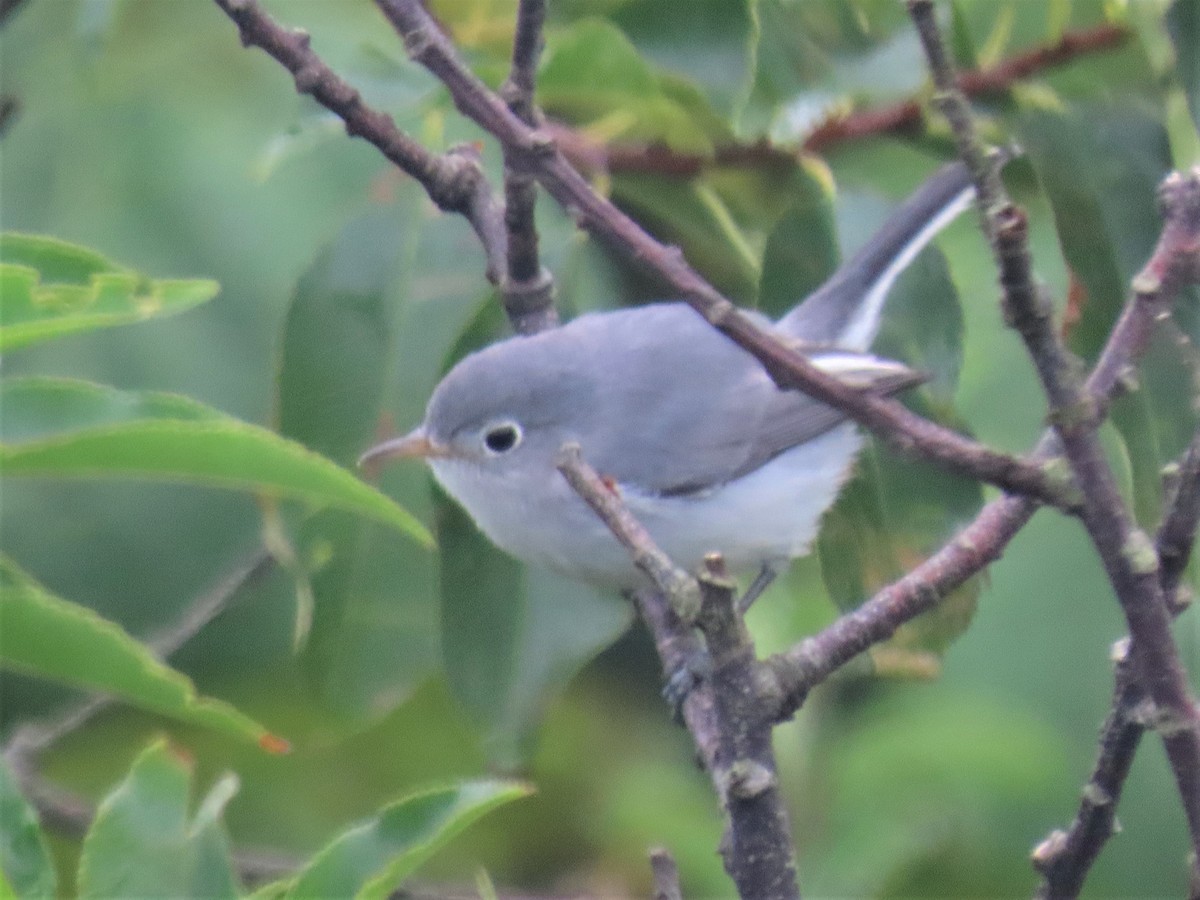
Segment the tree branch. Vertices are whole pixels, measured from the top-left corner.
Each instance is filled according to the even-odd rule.
[[[1112,704],[1099,738],[1097,759],[1081,797],[1080,806],[1068,831],[1054,830],[1034,851],[1032,861],[1044,878],[1035,896],[1048,899],[1078,896],[1090,868],[1109,838],[1115,834],[1116,807],[1145,728],[1153,726],[1153,704],[1147,704],[1146,694],[1132,671],[1130,640],[1126,638],[1114,644],[1115,682]],[[1160,577],[1165,597],[1171,600],[1171,612],[1177,616],[1187,607],[1180,597],[1180,579],[1191,554],[1200,517],[1200,429],[1176,468],[1176,483],[1166,504],[1167,512],[1156,538],[1156,551],[1161,562]]]
[[[558,468],[571,486],[588,504],[631,555],[635,564],[666,597],[673,611],[687,627],[693,624],[699,614],[700,590],[694,579],[676,565],[653,541],[651,536],[626,507],[619,495],[619,488],[599,476],[583,459],[580,444],[568,443],[562,447],[556,462]]]
[[[666,557],[621,501],[616,491],[583,460],[577,445],[568,445],[559,456],[559,469],[579,495],[596,511],[658,590],[634,591],[634,601],[652,634],[669,682],[692,666],[704,652],[685,614],[691,611],[707,643],[711,672],[688,692],[681,703],[683,717],[725,810],[727,826],[721,849],[726,869],[742,897],[799,898],[791,829],[779,789],[776,763],[771,742],[772,721],[762,701],[761,672],[750,636],[735,605],[734,588],[719,557],[711,557],[697,580],[686,575]]]
[[[535,218],[536,191],[534,178],[508,164],[508,153],[505,149],[505,222],[508,230],[507,277],[502,287],[505,307],[519,333],[532,333],[556,325],[558,320],[554,299],[554,283],[551,273],[539,265],[538,240]],[[530,127],[539,125],[540,116],[534,104],[535,76],[542,45],[542,32],[545,16],[545,0],[521,0],[518,7],[510,73],[500,92],[512,113]]]
[[[948,594],[1001,556],[1006,546],[1034,514],[1038,506],[1027,498],[1005,497],[985,505],[975,520],[932,556],[854,610],[839,617],[831,626],[764,661],[776,680],[772,696],[776,720],[788,719],[802,705],[810,690],[867,648],[891,637],[903,624],[936,606]]]
[[[1099,421],[1095,401],[1085,389],[1078,361],[1065,350],[1052,324],[1052,312],[1043,293],[1034,282],[1027,243],[1027,224],[1023,212],[1009,201],[980,141],[966,100],[956,86],[953,69],[937,26],[931,0],[909,0],[909,7],[923,44],[938,93],[935,102],[949,121],[963,159],[974,175],[986,232],[999,266],[1006,316],[1026,344],[1049,402],[1051,422],[1083,492],[1083,520],[1124,612],[1132,639],[1134,667],[1139,681],[1157,707],[1158,728],[1165,745],[1189,825],[1194,852],[1200,855],[1200,711],[1190,694],[1187,679],[1170,627],[1170,618],[1161,590],[1157,557],[1148,538],[1135,526],[1105,459],[1096,432]],[[1171,232],[1189,230],[1193,236],[1200,230],[1200,172],[1198,168],[1189,181],[1177,176],[1164,181],[1162,196],[1167,218],[1163,239]],[[1180,271],[1156,271],[1149,265],[1134,281],[1135,295],[1158,295],[1167,279],[1179,280]]]
[[[1016,83],[1037,73],[1069,62],[1082,55],[1106,51],[1123,45],[1131,36],[1130,30],[1122,25],[1103,24],[1089,29],[1067,32],[1053,45],[1037,47],[1008,58],[989,68],[962,72],[956,76],[956,85],[967,97],[984,96],[1005,92]],[[913,99],[882,107],[855,111],[843,116],[832,117],[819,125],[804,140],[803,149],[812,152],[821,152],[838,143],[873,135],[909,130],[921,124],[924,110],[918,100]]]

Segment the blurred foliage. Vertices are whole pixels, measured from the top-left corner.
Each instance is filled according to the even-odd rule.
[[[653,651],[621,601],[516,565],[490,547],[415,465],[381,472],[379,487],[438,536],[440,556],[355,513],[184,485],[5,477],[0,515],[3,550],[53,595],[72,598],[141,636],[163,628],[264,544],[276,559],[269,573],[239,586],[224,613],[172,659],[206,695],[222,697],[294,744],[284,758],[142,712],[113,711],[71,736],[46,759],[46,774],[94,799],[109,798],[82,847],[54,840],[59,893],[112,891],[133,873],[110,868],[116,856],[172,852],[138,872],[180,893],[202,859],[209,892],[235,892],[228,847],[273,847],[300,860],[333,846],[351,820],[363,842],[394,831],[381,799],[499,769],[521,769],[539,793],[475,824],[421,870],[432,883],[467,885],[480,864],[504,890],[646,894],[650,844],[675,851],[688,897],[729,892],[715,852],[721,826],[709,788],[661,703]],[[6,228],[80,245],[85,271],[140,272],[102,312],[130,327],[61,335],[5,354],[2,371],[11,384],[107,385],[89,421],[74,403],[73,436],[150,415],[227,422],[240,436],[252,431],[341,473],[374,438],[415,424],[432,387],[455,358],[505,333],[477,241],[464,221],[438,214],[416,186],[292,87],[291,78],[260,51],[247,51],[215,5],[113,0],[26,0],[0,30],[0,86],[21,105],[2,137],[0,217]],[[900,896],[1027,893],[1034,881],[1026,852],[1073,814],[1112,687],[1107,648],[1123,627],[1098,563],[1073,523],[1042,513],[978,584],[819,691],[776,743],[801,853],[802,885],[815,894]],[[684,152],[701,164],[689,177],[647,169],[597,174],[595,184],[737,300],[777,316],[820,282],[951,150],[941,122],[831,145],[822,157],[797,152],[712,165],[722,147],[764,139],[790,151],[828,117],[926,96],[918,41],[893,0],[697,0],[678,10],[647,0],[564,0],[550,4],[539,103],[594,144]],[[1077,352],[1093,359],[1157,233],[1153,188],[1166,172],[1198,161],[1196,0],[957,1],[940,8],[959,64],[987,66],[1105,21],[1129,28],[1129,40],[975,100],[988,136],[1025,145],[1005,179],[1029,212],[1035,262]],[[989,252],[966,215],[898,283],[877,348],[931,376],[907,401],[1006,450],[1026,449],[1042,428],[1044,407],[1020,343],[1001,323]],[[777,649],[818,628],[933,550],[979,507],[980,489],[870,445],[816,547],[751,614],[761,649]],[[499,150],[453,110],[445,91],[404,54],[369,0],[271,0],[273,14],[312,33],[314,49],[405,129],[433,148],[476,140],[499,183]],[[1161,471],[1196,427],[1196,351],[1166,336],[1150,348],[1137,390],[1116,405],[1108,442],[1145,526],[1157,522]],[[1147,740],[1120,806],[1123,827],[1088,881],[1096,895],[1179,895],[1185,882],[1183,820],[1159,746]],[[542,200],[541,243],[565,315],[656,298],[659,289]],[[436,0],[431,5],[484,79],[498,86],[506,72],[515,0]],[[40,840],[7,777],[1,787],[3,872],[22,896],[55,891]],[[74,695],[5,671],[0,687],[2,732],[69,702]],[[177,317],[144,319],[146,293],[185,278],[198,287],[179,303],[206,302]],[[35,281],[4,269],[3,326],[38,309]],[[50,428],[47,404],[4,404],[5,427]],[[1176,626],[1190,672],[1200,672],[1200,615],[1190,611]],[[76,273],[77,317],[109,297]],[[1197,339],[1196,295],[1180,306],[1179,325]],[[358,855],[360,886],[383,871]],[[190,457],[224,465],[228,447]],[[207,797],[189,814],[194,785]],[[261,444],[237,458],[263,461]]]
[[[237,897],[237,879],[231,857],[229,842],[220,821],[223,809],[237,791],[237,777],[228,774],[216,781],[193,815],[189,817],[190,765],[187,759],[174,754],[164,741],[157,741],[136,758],[126,779],[100,805],[84,840],[76,886],[80,897],[149,897],[158,896]]]
[[[220,287],[213,281],[155,281],[121,269],[99,255],[52,238],[17,234],[0,235],[0,284],[5,300],[0,316],[0,349],[8,349],[66,334],[142,320],[184,310],[215,297]]]
[[[280,749],[279,739],[265,732],[264,728],[225,703],[198,697],[189,679],[158,662],[153,652],[112,623],[97,617],[93,611],[49,594],[10,561],[0,556],[0,624],[4,642],[0,647],[0,665],[113,696],[167,716],[221,730],[229,735]]]

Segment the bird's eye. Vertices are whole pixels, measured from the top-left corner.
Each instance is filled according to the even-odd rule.
[[[518,425],[512,422],[505,422],[488,427],[484,435],[484,443],[487,450],[494,454],[503,454],[515,448],[520,442],[522,433]]]

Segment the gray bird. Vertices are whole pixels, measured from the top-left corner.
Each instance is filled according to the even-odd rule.
[[[808,551],[824,513],[847,478],[862,441],[854,425],[835,410],[799,392],[778,389],[755,358],[715,330],[685,304],[677,302],[582,315],[564,326],[533,335],[512,337],[470,355],[454,366],[432,393],[423,423],[406,435],[379,444],[362,456],[362,465],[398,457],[423,457],[444,489],[463,506],[494,544],[517,558],[598,585],[627,590],[643,582],[628,553],[556,470],[556,457],[565,442],[578,442],[585,459],[617,488],[622,499],[663,550],[681,567],[694,570],[709,552],[720,551],[732,571],[761,570],[748,598],[752,599],[789,560]],[[954,163],[941,169],[894,213],[872,240],[815,292],[775,324],[761,320],[823,370],[863,389],[889,395],[922,379],[902,364],[868,354],[886,297],[896,277],[939,230],[970,202],[972,194],[965,168]]]

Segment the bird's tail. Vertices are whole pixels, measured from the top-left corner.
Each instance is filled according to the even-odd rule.
[[[969,205],[974,195],[969,173],[963,164],[957,162],[943,166],[899,206],[869,242],[848,260],[819,288],[778,322],[777,327],[787,335],[809,343],[833,345],[844,349],[866,351],[877,331],[884,302],[895,280],[928,243]]]

